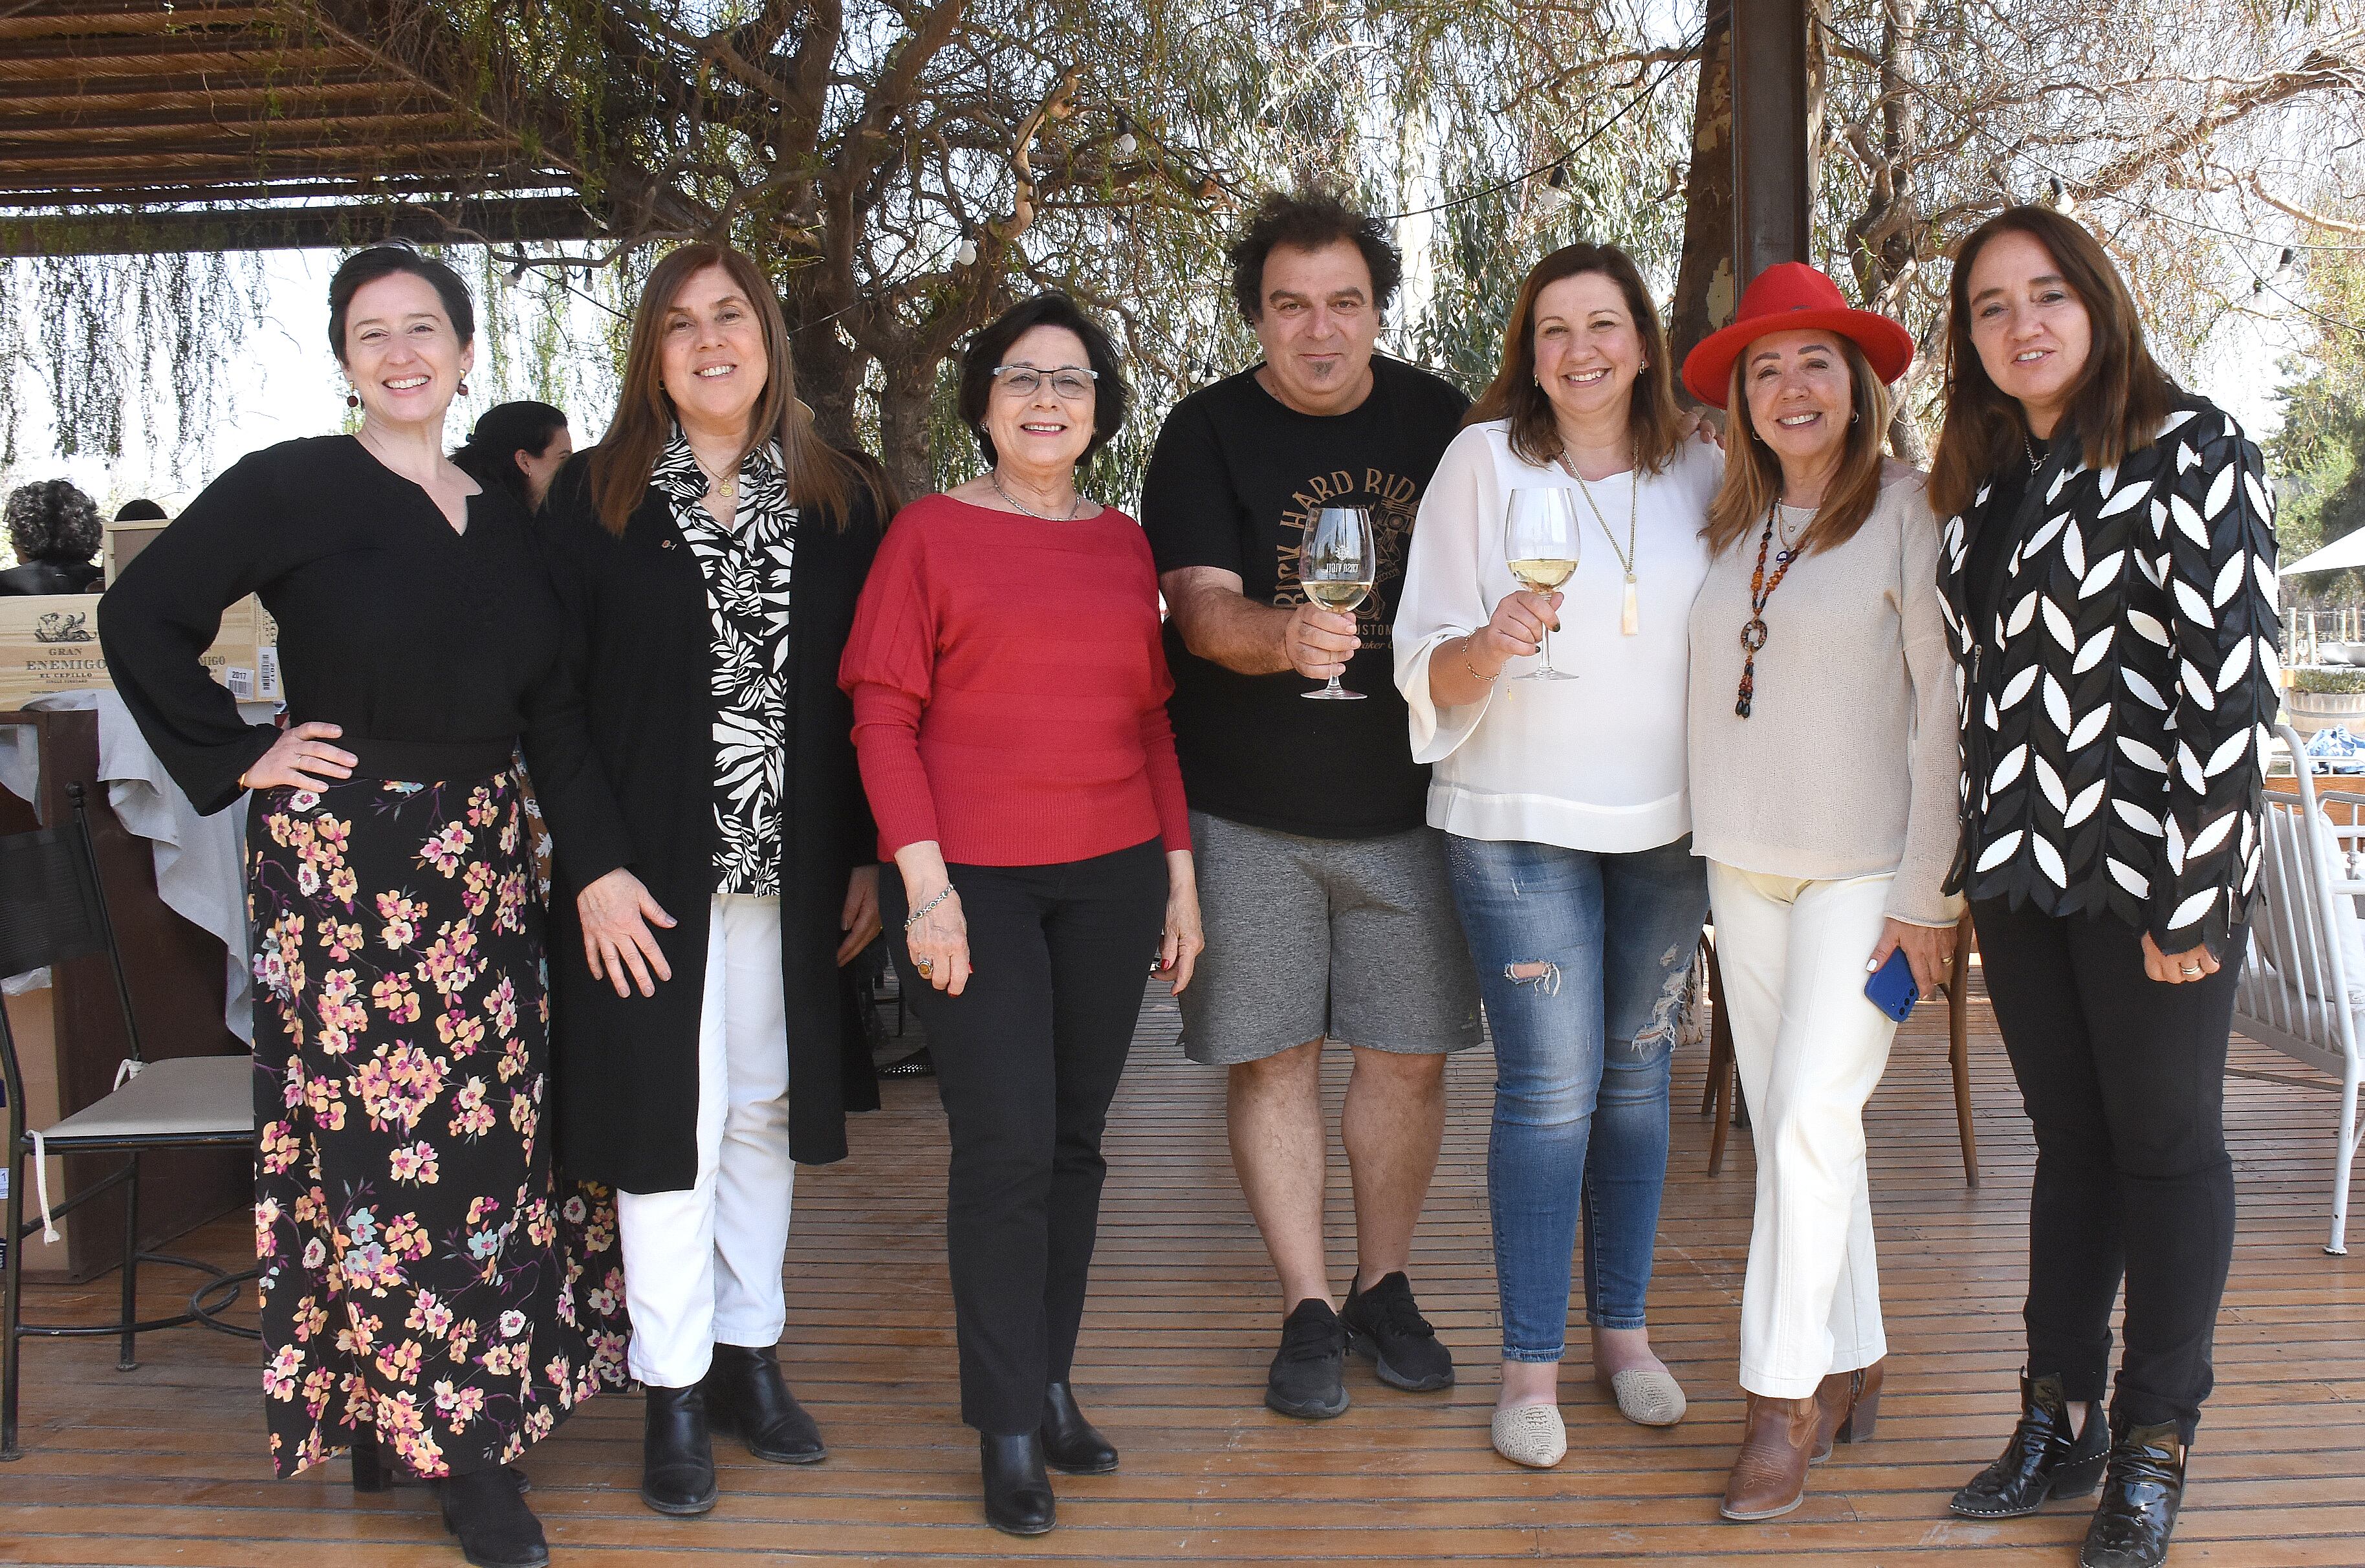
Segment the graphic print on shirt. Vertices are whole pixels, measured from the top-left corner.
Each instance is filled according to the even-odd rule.
[[[1389,650],[1395,607],[1391,594],[1401,583],[1408,541],[1425,483],[1371,465],[1358,475],[1344,469],[1314,476],[1293,488],[1290,502],[1278,520],[1282,536],[1276,543],[1276,587],[1272,602],[1282,608],[1307,602],[1297,577],[1305,533],[1321,509],[1335,506],[1362,506],[1371,510],[1377,562],[1374,587],[1357,611],[1357,633],[1366,652]]]
[[[768,446],[744,462],[735,527],[719,526],[701,502],[710,483],[678,429],[652,476],[669,497],[673,517],[704,578],[714,645],[712,685],[717,776],[713,802],[720,892],[768,896],[779,892],[780,803],[784,794],[785,680],[795,514],[787,498],[777,447]]]

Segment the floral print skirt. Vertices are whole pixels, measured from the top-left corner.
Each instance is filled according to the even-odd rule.
[[[627,1327],[612,1195],[555,1176],[543,1121],[549,1062],[543,916],[518,778],[505,772],[474,783],[418,784],[354,779],[317,792],[276,788],[252,796],[248,837],[249,897],[256,958],[256,1230],[269,1447],[277,1473],[292,1475],[369,1434],[421,1476],[458,1473],[510,1462],[600,1386],[623,1387]]]

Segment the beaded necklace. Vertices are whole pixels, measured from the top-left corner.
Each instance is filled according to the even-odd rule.
[[[1777,566],[1769,579],[1765,571],[1779,507],[1778,499],[1769,510],[1761,538],[1751,587],[1753,614],[1739,634],[1745,656],[1734,711],[1737,716],[1745,720],[1751,715],[1754,689],[1754,655],[1766,644],[1767,628],[1762,613],[1799,552],[1787,547],[1776,554]]]

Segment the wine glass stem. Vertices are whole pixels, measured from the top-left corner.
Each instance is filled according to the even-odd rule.
[[[1553,671],[1550,647],[1551,632],[1548,626],[1544,631],[1542,640],[1542,659],[1541,667],[1543,672],[1550,673]]]
[[[1340,677],[1335,673],[1328,678],[1325,692],[1334,694],[1341,691]]]

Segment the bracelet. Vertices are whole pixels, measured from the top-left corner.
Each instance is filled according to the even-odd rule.
[[[903,930],[908,933],[917,923],[932,912],[955,891],[949,881],[947,886],[918,909],[910,914],[903,923]]]
[[[1465,637],[1462,655],[1466,669],[1473,677],[1483,684],[1489,683],[1499,678],[1502,672],[1499,668],[1493,676],[1481,675],[1475,668],[1469,656],[1470,646],[1474,640],[1474,634],[1470,637]]]

